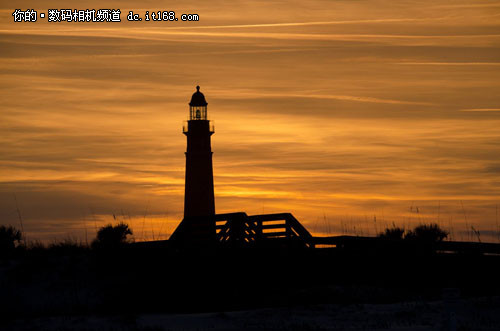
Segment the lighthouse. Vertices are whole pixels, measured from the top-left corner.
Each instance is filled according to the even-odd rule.
[[[306,247],[314,247],[310,234],[292,214],[286,213],[248,216],[245,212],[237,212],[222,214],[215,214],[214,187],[211,142],[211,137],[214,133],[213,124],[208,120],[207,111],[207,102],[198,85],[196,91],[192,96],[189,105],[189,118],[183,127],[183,132],[187,138],[185,178],[184,218],[167,241],[176,247],[185,248],[212,248],[216,245],[225,245],[229,247],[258,244],[273,239],[280,244],[291,245],[300,245]]]
[[[200,92],[200,87],[196,86],[196,91],[192,96],[189,105],[189,119],[182,129],[187,138],[187,142],[185,178],[184,218],[211,216],[215,214],[213,174],[211,142],[211,137],[214,132],[213,126],[208,119],[207,114],[207,103],[204,94]]]

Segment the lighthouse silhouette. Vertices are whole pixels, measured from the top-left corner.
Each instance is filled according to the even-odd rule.
[[[185,179],[184,218],[171,236],[171,240],[187,244],[214,243],[216,232],[214,217],[215,213],[214,188],[211,143],[211,137],[214,132],[213,126],[208,119],[207,114],[207,102],[203,93],[200,92],[200,87],[196,85],[196,92],[193,94],[189,103],[189,119],[183,127],[183,132],[187,138]]]
[[[184,218],[206,216],[211,216],[215,214],[213,174],[211,143],[211,136],[214,132],[213,127],[207,117],[207,103],[204,94],[200,92],[200,87],[196,86],[197,91],[192,96],[189,105],[190,112],[187,127],[183,127],[183,132],[187,137],[187,143],[185,177],[185,187]]]

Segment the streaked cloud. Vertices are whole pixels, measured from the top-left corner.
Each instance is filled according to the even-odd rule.
[[[370,42],[399,45],[418,46],[432,45],[436,46],[441,45],[456,46],[460,45],[465,46],[485,46],[497,44],[500,40],[500,34],[430,35],[386,34],[368,34],[300,33],[284,32],[286,33],[266,32],[214,32],[184,31],[166,28],[162,29],[156,28],[151,28],[147,30],[141,29],[100,28],[88,29],[80,29],[69,28],[65,29],[58,29],[58,31],[31,29],[0,30],[0,33],[6,34],[36,36],[49,36],[86,37],[119,38],[138,40],[161,41],[179,41],[178,38],[187,37],[216,38],[245,39],[263,39],[293,41],[337,41]],[[190,42],[199,42],[199,39]]]
[[[327,99],[362,102],[371,103],[402,104],[425,105],[432,105],[431,103],[396,100],[375,98],[369,97],[358,96],[336,95],[305,93],[298,93],[290,92],[278,94],[279,93],[262,93],[247,91],[230,90],[230,91],[221,92],[215,91],[215,95],[220,97],[233,99],[244,98],[244,99],[251,98],[296,98]]]
[[[495,112],[500,111],[500,108],[474,108],[472,109],[463,109],[460,111],[471,112]]]
[[[396,64],[409,65],[434,65],[441,66],[439,65],[459,66],[496,66],[500,65],[500,62],[401,62]]]
[[[445,18],[388,18],[386,19],[353,20],[335,21],[309,22],[301,22],[279,23],[256,24],[234,25],[218,25],[196,26],[170,27],[168,29],[183,29],[181,30],[190,29],[223,29],[246,28],[276,27],[286,27],[323,25],[348,24],[373,23],[388,23],[411,22],[423,21],[438,20]]]

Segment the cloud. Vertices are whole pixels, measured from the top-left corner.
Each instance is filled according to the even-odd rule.
[[[432,65],[441,66],[439,65],[448,66],[496,66],[500,65],[500,62],[401,62],[396,64],[407,65]]]
[[[468,46],[483,46],[494,45],[500,38],[500,34],[449,35],[421,35],[387,34],[355,34],[349,33],[341,34],[329,33],[255,32],[207,32],[152,28],[146,29],[129,29],[125,30],[118,28],[94,28],[90,29],[78,29],[38,30],[34,29],[0,30],[5,35],[52,36],[103,38],[140,40],[153,41],[204,42],[214,42],[223,37],[231,40],[246,39],[242,42],[248,43],[252,41],[247,39],[261,39],[292,41],[339,41],[375,43],[394,45],[423,46],[427,45]]]
[[[246,28],[255,28],[278,27],[286,27],[324,25],[348,24],[377,23],[389,23],[412,22],[420,21],[439,20],[444,18],[386,18],[382,19],[353,20],[348,20],[313,22],[301,22],[279,23],[254,24],[236,25],[218,25],[196,26],[171,27],[168,29],[180,29],[184,30],[195,29],[223,29]]]
[[[500,111],[500,108],[472,108],[470,109],[462,109],[459,111],[470,112],[496,112]]]
[[[350,101],[372,103],[399,104],[402,105],[412,104],[410,105],[432,105],[431,103],[421,102],[417,102],[398,100],[385,99],[359,96],[337,95],[326,94],[304,93],[298,93],[291,91],[284,93],[273,93],[245,91],[239,91],[232,89],[234,90],[221,92],[215,91],[214,96],[231,99],[238,98],[242,98],[246,99],[251,98],[259,99],[266,98],[280,98],[284,99],[289,98],[321,99],[329,99],[346,101]]]

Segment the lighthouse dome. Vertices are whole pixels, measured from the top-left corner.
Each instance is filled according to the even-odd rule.
[[[192,108],[193,107],[207,106],[207,102],[206,102],[204,94],[200,92],[200,86],[196,86],[197,91],[192,95],[191,100],[189,104]]]

